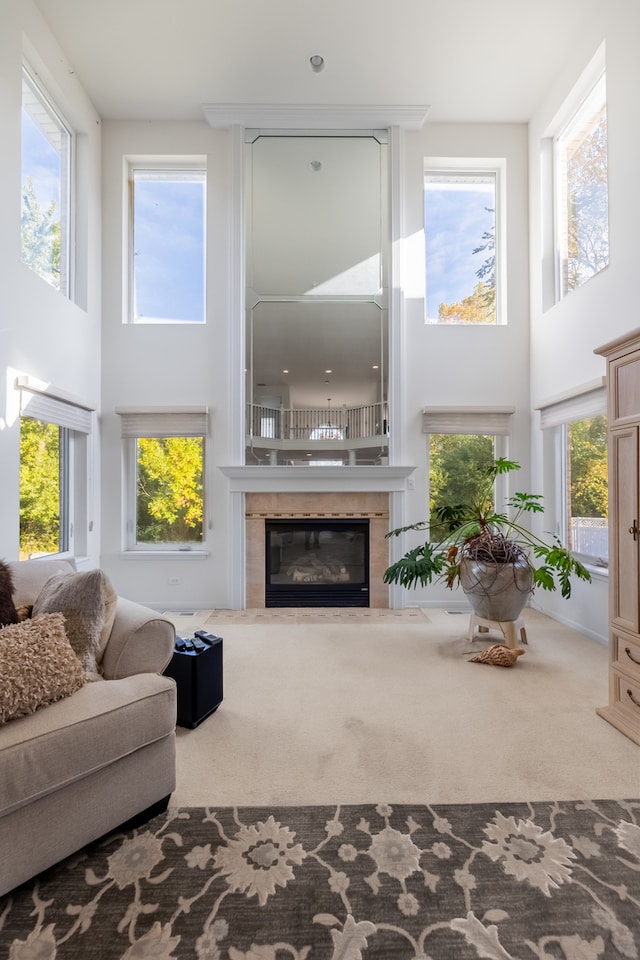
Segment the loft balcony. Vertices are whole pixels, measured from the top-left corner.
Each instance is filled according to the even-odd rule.
[[[301,465],[380,464],[388,462],[388,406],[385,402],[358,406],[334,408],[328,407],[303,409],[279,407],[278,408],[249,403],[246,409],[246,432],[247,464],[267,464]]]

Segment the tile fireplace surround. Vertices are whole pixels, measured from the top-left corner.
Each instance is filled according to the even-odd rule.
[[[266,519],[331,518],[368,518],[370,537],[370,608],[386,609],[390,607],[389,589],[381,580],[389,562],[389,542],[384,537],[392,526],[399,526],[403,523],[401,506],[406,490],[407,479],[414,470],[414,466],[382,466],[328,467],[287,467],[279,466],[257,467],[232,466],[219,468],[228,479],[232,515],[236,529],[244,528],[244,548],[231,565],[236,572],[237,582],[243,584],[242,597],[238,596],[233,608],[261,609],[265,608],[265,523]]]
[[[382,576],[388,565],[388,542],[384,538],[389,529],[389,498],[388,493],[248,493],[245,500],[246,558],[246,604],[249,609],[265,607],[265,519],[332,518],[366,518],[370,519],[369,530],[369,606],[376,608],[389,608],[388,587],[383,584]]]

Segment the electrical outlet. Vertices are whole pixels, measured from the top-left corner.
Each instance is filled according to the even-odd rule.
[[[167,578],[167,584],[170,585],[175,586],[180,584],[180,579],[176,577],[171,577]]]

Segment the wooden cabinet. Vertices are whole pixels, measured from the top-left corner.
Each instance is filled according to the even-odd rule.
[[[594,351],[607,359],[609,489],[609,600],[610,634],[609,704],[598,709],[597,713],[635,742],[640,744],[640,410],[640,328]]]

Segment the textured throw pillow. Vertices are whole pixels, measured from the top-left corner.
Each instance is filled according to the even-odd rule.
[[[45,613],[60,612],[65,616],[65,630],[71,646],[83,667],[87,678],[94,680],[99,678],[98,664],[102,653],[102,632],[107,620],[107,600],[113,591],[107,577],[101,570],[96,569],[60,577],[54,576],[46,582],[36,600],[33,609],[33,618]]]
[[[70,695],[85,683],[84,671],[72,649],[65,632],[63,614],[53,613],[12,625],[0,629],[0,725],[15,718],[32,713],[39,708]]]

